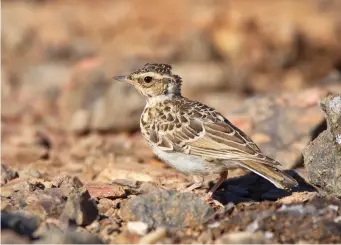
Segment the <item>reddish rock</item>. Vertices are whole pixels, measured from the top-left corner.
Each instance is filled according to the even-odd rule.
[[[94,198],[108,198],[113,199],[123,197],[126,195],[124,188],[118,185],[100,185],[96,184],[98,185],[87,185],[85,186],[86,188],[89,192],[91,197]]]

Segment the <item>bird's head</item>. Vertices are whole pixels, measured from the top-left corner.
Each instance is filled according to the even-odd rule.
[[[134,86],[141,94],[145,96],[147,100],[157,97],[170,98],[174,96],[181,96],[181,85],[182,81],[181,77],[172,73],[172,67],[167,64],[151,64],[147,63],[143,68],[137,70],[126,76],[118,76],[114,77],[115,80],[122,81],[126,82]]]

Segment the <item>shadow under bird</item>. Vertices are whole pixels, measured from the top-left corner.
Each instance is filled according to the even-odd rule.
[[[201,176],[201,180],[193,184],[184,191],[189,191],[202,186],[204,176],[210,174],[219,174],[220,178],[207,194],[209,199],[227,177],[228,169],[237,165],[252,171],[268,180],[278,188],[289,190],[298,185],[296,180],[279,169],[280,163],[263,154],[256,144],[244,133],[213,108],[199,102],[188,99],[182,96],[181,91],[182,77],[172,73],[172,67],[167,64],[147,64],[144,67],[126,76],[115,76],[115,80],[126,82],[134,86],[146,99],[146,105],[140,120],[140,125],[142,134],[157,156],[168,164],[185,174]]]

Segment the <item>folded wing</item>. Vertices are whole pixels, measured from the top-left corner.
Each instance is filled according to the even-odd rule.
[[[264,155],[257,146],[250,138],[221,115],[209,107],[210,116],[202,113],[202,110],[189,113],[182,115],[173,115],[172,118],[177,117],[177,122],[164,120],[160,120],[157,127],[163,130],[151,131],[153,142],[166,151],[180,151],[186,154],[200,156],[207,159],[222,159],[232,161],[262,176],[270,181],[278,187],[284,189],[289,189],[298,184],[294,179],[277,168],[280,163]]]

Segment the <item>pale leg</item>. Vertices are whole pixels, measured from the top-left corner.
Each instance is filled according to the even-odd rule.
[[[200,180],[196,181],[190,186],[183,190],[182,192],[190,192],[194,190],[195,189],[199,188],[203,185],[204,179],[204,177],[202,176],[200,176]]]
[[[209,199],[211,198],[213,194],[225,180],[226,179],[228,175],[228,171],[223,171],[225,172],[220,173],[220,177],[216,184],[211,188],[207,194],[206,198],[207,197]]]

